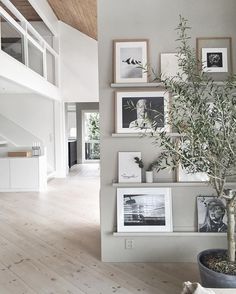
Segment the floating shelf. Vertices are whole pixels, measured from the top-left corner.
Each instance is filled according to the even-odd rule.
[[[159,237],[210,237],[208,236],[215,237],[226,237],[226,233],[213,233],[195,232],[151,232],[153,233],[149,232],[145,233],[146,232],[139,233],[141,232],[113,232],[113,236],[116,237]]]
[[[112,133],[112,137],[117,138],[127,137],[131,137],[140,138],[145,137],[154,138],[148,133],[142,133],[138,132],[140,133]],[[182,136],[178,133],[166,133],[171,137],[179,137]]]
[[[126,187],[149,187],[206,187],[210,185],[209,182],[158,182],[154,183],[112,183],[112,186],[115,187],[125,188]],[[236,182],[229,182],[225,184],[227,185],[225,186],[236,186]]]
[[[136,87],[141,88],[151,88],[160,87],[164,87],[164,84],[162,83],[111,83],[111,87],[114,88],[138,88]]]

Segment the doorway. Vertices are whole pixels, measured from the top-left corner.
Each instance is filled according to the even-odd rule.
[[[85,110],[83,111],[82,112],[82,162],[85,163],[92,163],[99,162],[100,158],[100,137],[99,118],[99,114],[98,110]]]

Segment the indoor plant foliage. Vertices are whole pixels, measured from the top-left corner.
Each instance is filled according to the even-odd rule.
[[[179,164],[190,173],[200,172],[204,172],[208,175],[210,183],[215,190],[218,197],[223,197],[226,201],[228,224],[228,229],[227,233],[228,241],[228,262],[231,263],[235,262],[235,242],[234,238],[235,216],[235,191],[226,189],[226,178],[236,174],[236,98],[232,94],[236,86],[236,80],[235,76],[229,76],[227,80],[217,84],[207,73],[202,70],[204,64],[197,60],[195,50],[189,45],[188,26],[187,20],[180,16],[180,22],[177,28],[179,48],[177,46],[177,52],[178,61],[181,71],[175,78],[168,78],[155,76],[155,80],[163,82],[166,89],[171,93],[172,97],[170,113],[171,121],[165,123],[170,123],[173,131],[179,134],[178,140],[173,139],[167,132],[158,132],[153,123],[153,134],[156,144],[159,144],[166,154],[166,164],[175,167]]]

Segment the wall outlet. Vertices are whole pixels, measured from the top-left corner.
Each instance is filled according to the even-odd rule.
[[[134,240],[128,239],[126,239],[125,242],[125,249],[133,249],[134,247]]]

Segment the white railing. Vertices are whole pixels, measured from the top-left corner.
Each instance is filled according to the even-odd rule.
[[[42,69],[43,67],[42,73],[38,73],[48,81],[57,86],[58,86],[58,63],[59,55],[44,39],[26,19],[16,8],[9,0],[0,0],[4,5],[19,21],[18,22],[6,11],[0,6],[0,19],[1,17],[13,27],[22,37],[23,59],[23,63],[28,67],[32,69],[37,72],[35,69],[30,66],[29,59],[29,45],[33,46],[32,45],[40,51],[42,55]],[[54,58],[54,62],[51,64],[53,68],[49,66],[49,62],[47,62],[47,54]],[[0,23],[0,48],[2,51],[2,47],[1,40],[2,39],[1,32],[1,21]],[[53,76],[53,79],[50,79],[50,75],[49,71],[51,71],[51,76]]]

